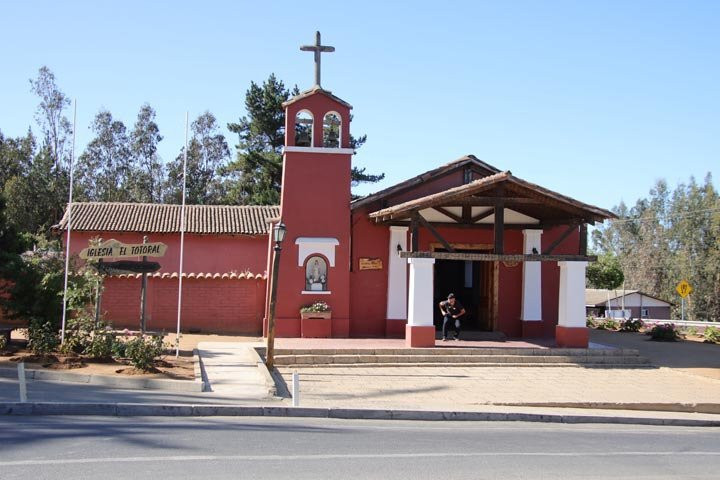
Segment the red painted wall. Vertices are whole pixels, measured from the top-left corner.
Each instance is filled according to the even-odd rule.
[[[181,326],[182,331],[189,331],[257,335],[261,335],[265,290],[265,280],[245,279],[222,280],[218,279],[183,279],[183,290]],[[138,329],[140,322],[140,299],[141,279],[109,277],[105,281],[101,309],[114,327]],[[178,279],[148,278],[146,312],[146,325],[149,330],[175,332],[177,323]]]
[[[386,333],[387,293],[388,283],[388,244],[390,235],[388,226],[378,225],[368,219],[365,211],[354,213],[352,217],[352,271],[350,275],[350,299],[351,313],[350,336],[355,337],[384,337]],[[380,270],[359,270],[359,258],[380,258],[384,267]]]

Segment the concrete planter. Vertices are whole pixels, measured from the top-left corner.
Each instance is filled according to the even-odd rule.
[[[331,311],[325,312],[301,312],[301,336],[304,338],[331,338],[332,328]]]
[[[332,312],[330,311],[327,311],[323,312],[301,312],[301,320],[312,319],[331,319],[331,316]]]

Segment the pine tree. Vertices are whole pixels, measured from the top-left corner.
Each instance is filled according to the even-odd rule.
[[[230,179],[226,195],[225,202],[241,204],[279,204],[282,175],[282,152],[285,134],[285,114],[282,103],[300,93],[297,87],[290,90],[272,74],[261,86],[252,81],[246,93],[245,103],[247,114],[236,123],[228,123],[228,130],[239,135],[239,142],[236,146],[236,158],[225,170]],[[384,179],[384,174],[375,175],[366,173],[364,168],[352,167],[351,180],[353,186],[365,182],[376,182]],[[366,142],[366,135],[356,138],[350,137],[351,148],[358,149]]]

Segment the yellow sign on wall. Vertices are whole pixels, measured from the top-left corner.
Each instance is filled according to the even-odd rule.
[[[676,290],[678,293],[682,298],[686,298],[688,295],[692,293],[693,289],[691,285],[685,280],[683,280],[676,286]]]
[[[382,259],[378,258],[359,258],[359,270],[381,270],[383,267],[382,263]]]

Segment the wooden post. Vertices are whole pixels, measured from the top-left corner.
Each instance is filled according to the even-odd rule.
[[[587,255],[587,241],[588,243],[587,224],[583,221],[580,226],[580,244],[579,255]]]
[[[419,213],[416,212],[412,217],[410,228],[411,234],[411,251],[415,252],[419,251],[419,224],[418,219]]]
[[[100,290],[101,280],[99,279],[96,286],[96,292],[95,303],[96,301],[95,310],[95,325],[96,329],[100,320],[101,306],[101,299]],[[102,258],[98,260],[98,274],[102,279],[102,266],[103,260]]]
[[[278,281],[277,281],[279,261],[281,249],[280,243],[276,243],[274,250],[271,281],[270,302],[268,316],[268,331],[266,355],[266,365],[269,371],[274,368],[274,349],[275,327],[275,313]]]
[[[497,201],[497,202],[494,208],[495,215],[494,218],[494,235],[495,243],[494,254],[503,254],[504,252],[503,248],[504,242],[504,203],[502,199]]]

